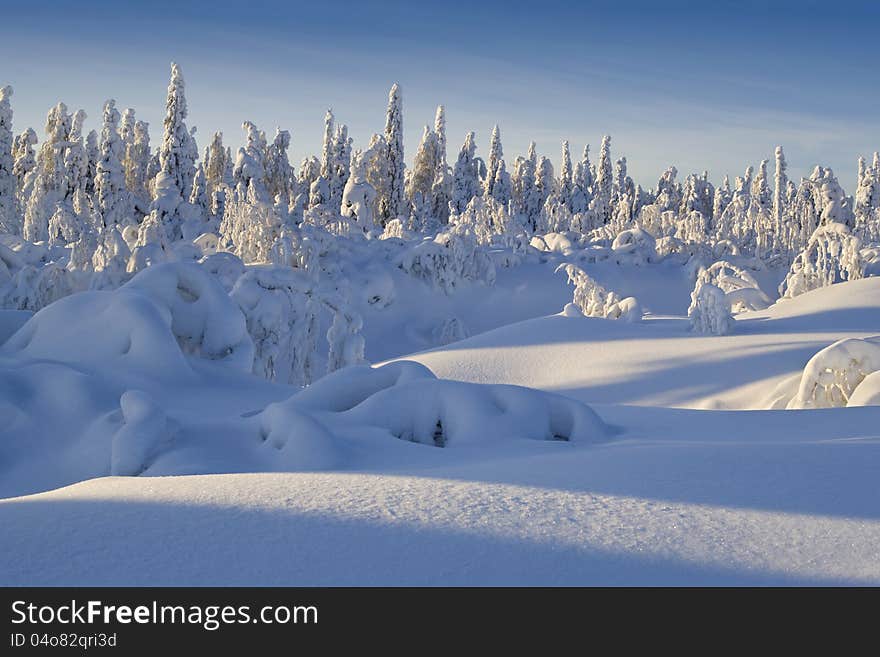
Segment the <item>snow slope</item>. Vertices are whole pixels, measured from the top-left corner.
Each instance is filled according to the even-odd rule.
[[[643,322],[633,324],[609,320],[558,315],[516,323],[453,344],[409,357],[422,363],[443,378],[474,382],[497,382],[531,386],[562,393],[588,403],[656,405],[695,408],[765,408],[777,384],[798,373],[816,352],[843,337],[864,337],[880,333],[880,278],[869,278],[824,288],[772,305],[768,310],[738,314],[732,334],[724,336],[693,335],[685,318],[669,316],[650,316]]]
[[[880,511],[876,503],[876,483],[880,470],[880,437],[856,429],[878,425],[880,408],[741,413],[617,408],[602,411],[611,421],[632,427],[614,441],[598,445],[547,443],[536,450],[454,452],[412,444],[416,458],[394,458],[374,472],[253,474],[180,477],[99,479],[43,494],[0,501],[0,523],[15,530],[0,534],[0,584],[282,585],[673,584],[880,584]]]
[[[875,490],[880,471],[880,406],[794,411],[718,409],[763,407],[779,381],[798,373],[815,353],[838,339],[876,334],[880,323],[880,286],[874,278],[817,290],[759,312],[738,315],[731,336],[695,336],[682,316],[653,315],[637,323],[555,315],[516,323],[387,365],[339,370],[302,391],[244,374],[237,355],[249,349],[234,321],[213,334],[208,318],[225,303],[197,293],[202,321],[182,322],[179,301],[159,271],[149,285],[75,295],[32,316],[7,317],[11,336],[0,349],[0,496],[0,575],[0,584],[300,584],[880,584],[880,511]],[[546,277],[533,288],[519,288],[514,275],[493,294],[501,306],[521,293],[525,304],[508,315],[538,313],[560,281]],[[655,285],[667,291],[656,299],[680,315],[687,303],[683,282],[633,269],[631,295]],[[402,326],[403,310],[387,315],[388,326]],[[117,322],[101,321],[110,308]],[[479,307],[466,308],[475,322]],[[380,348],[394,353],[393,339]]]

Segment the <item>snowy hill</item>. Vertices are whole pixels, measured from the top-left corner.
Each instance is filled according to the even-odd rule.
[[[641,323],[627,324],[603,319],[553,316],[513,324],[435,350],[409,357],[422,363],[441,377],[472,382],[498,382],[532,386],[562,393],[589,403],[632,404],[694,408],[767,408],[768,398],[780,382],[799,372],[818,350],[841,338],[876,335],[880,330],[880,277],[834,285],[781,301],[767,310],[737,314],[735,328],[729,336],[705,336],[692,333],[686,318],[651,316]]]

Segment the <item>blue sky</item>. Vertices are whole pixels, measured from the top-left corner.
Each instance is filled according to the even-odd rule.
[[[89,126],[97,127],[102,101],[111,96],[149,122],[154,145],[159,142],[170,60],[180,63],[186,80],[191,125],[198,125],[201,147],[218,128],[233,146],[241,143],[241,122],[248,118],[271,134],[276,125],[293,132],[292,161],[319,151],[324,110],[331,105],[339,120],[348,124],[357,148],[383,127],[388,87],[397,80],[403,89],[407,156],[412,157],[424,124],[432,121],[437,103],[447,107],[451,159],[468,130],[475,130],[483,154],[494,122],[500,124],[506,157],[512,161],[532,140],[558,164],[561,139],[568,139],[576,156],[588,142],[596,154],[602,134],[611,134],[614,158],[626,154],[631,176],[650,187],[665,167],[674,163],[683,174],[708,168],[714,181],[771,157],[776,143],[784,145],[793,177],[806,174],[815,163],[831,166],[851,193],[858,156],[880,148],[880,86],[877,82],[876,45],[880,24],[880,3],[812,0],[766,2],[714,0],[697,9],[695,2],[562,2],[552,0],[422,3],[374,0],[299,3],[268,0],[194,2],[158,0],[149,3],[93,1],[74,3],[51,0],[42,3],[4,2],[8,28],[0,41],[1,83],[14,85],[15,130],[31,125],[41,134],[46,110],[59,100],[89,113]]]

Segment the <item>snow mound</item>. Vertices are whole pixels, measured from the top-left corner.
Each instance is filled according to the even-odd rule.
[[[117,430],[112,439],[111,466],[111,475],[137,475],[144,471],[152,458],[156,456],[162,444],[169,437],[169,422],[164,412],[146,392],[131,390],[123,394],[120,400],[120,406],[125,423]]]
[[[250,373],[254,358],[254,345],[248,334],[244,316],[219,283],[207,272],[195,263],[166,263],[148,268],[125,285],[124,289],[141,291],[171,316],[171,328],[184,352],[211,360],[221,361],[234,369]]]
[[[880,405],[880,370],[867,375],[854,391],[848,402],[847,406],[851,407],[860,406],[876,406]]]
[[[160,379],[186,377],[192,374],[185,355],[216,361],[237,371],[249,372],[253,363],[254,346],[247,332],[243,315],[216,280],[194,263],[167,263],[146,269],[119,290],[82,292],[59,300],[34,315],[3,345],[3,352],[32,359],[49,360],[94,370],[114,369]]]
[[[171,316],[140,292],[122,289],[116,292],[94,291],[83,292],[59,300],[37,313],[2,346],[4,354],[16,357],[52,361],[80,367],[92,371],[127,371],[155,378],[188,379],[192,372],[171,331]]]
[[[396,361],[380,367],[372,367],[368,365],[358,365],[341,369],[327,375],[292,397],[298,407],[324,411],[339,412],[353,408],[379,391],[395,386],[423,379],[436,379],[435,375],[424,365],[411,361]]]
[[[822,408],[846,406],[855,393],[861,386],[868,375],[880,370],[880,336],[863,339],[851,338],[839,340],[815,354],[805,366],[796,395],[788,404],[788,408]],[[866,405],[865,401],[876,396],[869,391],[875,383],[871,382],[868,389],[857,398],[859,405]]]
[[[310,413],[296,406],[295,397],[285,401],[269,405],[257,417],[259,439],[270,449],[274,450],[276,459],[275,467],[280,470],[303,471],[327,470],[339,467],[343,460],[344,450],[339,439]]]
[[[409,382],[406,386],[392,386],[378,392],[344,414],[344,419],[357,425],[377,426],[398,439],[443,447],[485,443],[499,440],[520,439],[589,442],[603,438],[608,430],[597,415],[586,405],[554,394],[515,386],[475,384],[435,379],[422,379]]]

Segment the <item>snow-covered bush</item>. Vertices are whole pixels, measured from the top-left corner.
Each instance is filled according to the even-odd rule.
[[[366,271],[361,280],[357,282],[356,289],[361,301],[367,305],[375,308],[382,309],[386,308],[394,302],[396,292],[393,277],[387,272],[376,267]]]
[[[331,296],[323,296],[322,303],[332,311],[332,320],[326,336],[329,347],[328,351],[327,368],[328,373],[353,365],[358,365],[366,362],[364,357],[365,345],[364,339],[360,332],[363,326],[362,318],[350,305],[346,294],[335,294]]]
[[[654,237],[649,233],[639,228],[634,228],[621,231],[614,239],[611,245],[614,257],[619,264],[625,262],[636,265],[643,265],[656,261],[657,257]]]
[[[507,210],[507,206],[492,197],[486,197],[475,196],[461,213],[453,213],[449,218],[450,231],[460,235],[466,234],[472,236],[477,245],[487,245],[504,241],[507,236],[519,232],[519,227]]]
[[[241,275],[245,272],[246,267],[239,257],[227,252],[220,252],[204,257],[201,261],[201,266],[218,280],[226,291],[230,292]]]
[[[558,267],[556,271],[564,270],[568,277],[568,282],[575,285],[573,302],[563,310],[566,315],[573,314],[572,304],[583,316],[611,319],[623,319],[628,322],[639,321],[642,316],[642,310],[637,300],[633,297],[621,298],[613,292],[607,290],[593,279],[580,268],[571,264],[563,264]]]
[[[282,229],[282,223],[273,206],[260,200],[253,181],[245,194],[237,194],[226,202],[223,219],[220,224],[220,244],[221,248],[234,254],[248,264],[270,262],[270,252]]]
[[[850,229],[842,223],[831,222],[816,229],[804,250],[798,254],[779,290],[781,297],[791,298],[809,291],[840,282],[862,278],[864,274],[864,266],[860,253],[861,244],[858,238],[851,234]]]
[[[397,259],[397,266],[410,275],[429,283],[433,288],[450,294],[464,283],[475,282],[491,285],[495,283],[495,268],[491,258],[469,236],[447,232],[438,234],[434,239],[427,238],[407,249]]]
[[[697,333],[708,335],[724,335],[730,333],[733,328],[734,322],[731,312],[731,307],[727,295],[721,288],[698,279],[694,290],[691,295],[691,302],[688,312],[692,330]]]
[[[552,253],[557,253],[568,256],[572,255],[575,250],[575,245],[573,241],[567,234],[553,232],[549,232],[542,235],[536,235],[531,238],[530,245],[537,250]]]
[[[315,298],[314,281],[304,271],[272,266],[252,266],[238,279],[229,295],[238,304],[246,320],[247,330],[256,349],[252,372],[266,379],[301,386],[309,384],[315,376],[317,366],[315,362],[319,327],[318,317],[319,305]]]
[[[74,292],[74,282],[71,274],[67,269],[53,263],[38,268],[28,264],[24,264],[13,272],[0,270],[0,278],[6,278],[0,287],[0,307],[7,309],[38,311],[53,302]]]
[[[454,316],[445,318],[433,331],[432,334],[434,344],[438,346],[443,346],[469,337],[469,332],[461,319],[457,317]]]
[[[788,404],[789,409],[838,407],[847,405],[854,393],[860,386],[867,376],[880,370],[880,336],[866,339],[849,338],[840,340],[819,351],[809,360],[804,369],[796,395]]]
[[[727,261],[721,260],[704,269],[699,272],[697,285],[701,284],[710,284],[720,288],[725,294],[733,313],[749,310],[761,310],[767,308],[772,302],[761,289],[754,277],[746,270]]]
[[[363,324],[361,317],[350,304],[348,287],[344,283],[329,290],[323,289],[315,278],[304,270],[281,266],[263,265],[248,267],[235,284],[230,294],[246,317],[247,328],[255,347],[254,373],[269,380],[301,386],[308,385],[318,378],[319,348],[319,331],[322,313],[329,313],[329,328],[326,335],[328,349],[326,360],[328,372],[364,362],[364,339],[360,332]]]
[[[407,239],[408,234],[403,223],[400,219],[393,219],[385,225],[383,233],[380,238],[384,240],[389,239],[397,239],[402,240]]]

